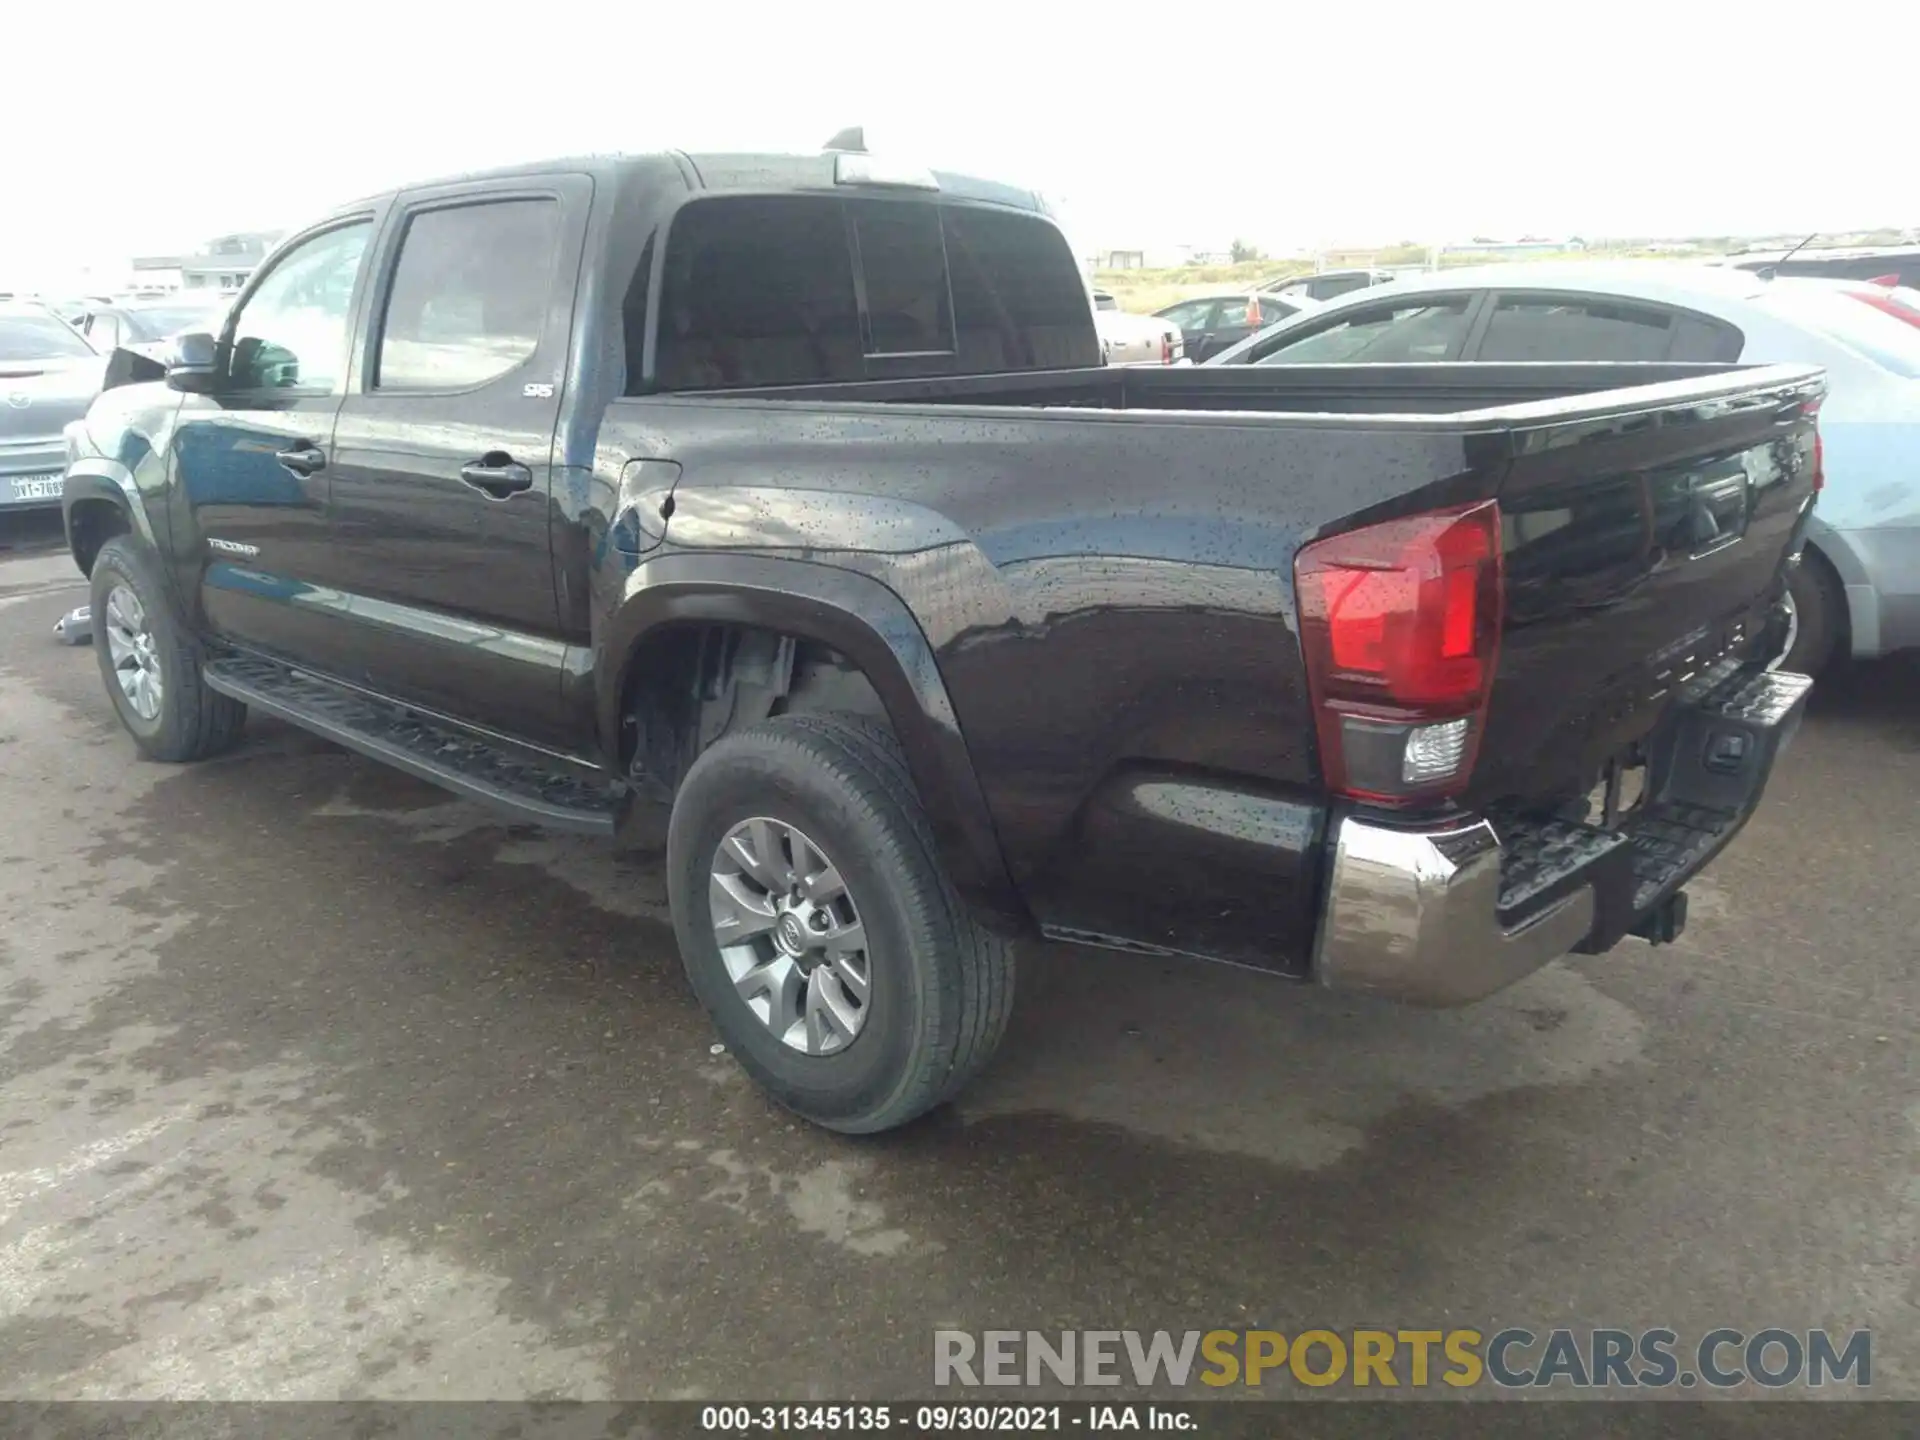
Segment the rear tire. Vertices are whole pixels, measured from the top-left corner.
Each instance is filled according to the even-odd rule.
[[[140,751],[149,759],[177,763],[208,758],[230,749],[240,738],[247,710],[243,704],[206,688],[202,675],[203,651],[194,633],[175,610],[150,551],[128,534],[110,538],[97,553],[90,575],[90,601],[95,653],[109,698]]]
[[[955,1094],[992,1057],[1010,1013],[1014,974],[1011,944],[975,922],[940,867],[930,827],[894,737],[878,725],[847,715],[789,715],[722,737],[693,764],[675,799],[668,835],[668,884],[679,947],[692,988],[742,1067],[779,1103],[817,1124],[846,1133],[870,1133],[899,1127]],[[849,908],[820,926],[836,933],[857,923],[865,946],[854,963],[864,974],[865,997],[817,1048],[797,989],[784,1010],[763,976],[785,965],[812,983],[812,969],[830,960],[776,939],[780,927],[759,919],[792,902],[787,889],[797,871],[833,872]],[[720,847],[762,819],[777,840],[748,842],[761,863],[741,869]],[[768,907],[748,914],[731,899],[743,889]],[[729,923],[726,951],[715,928],[716,908]],[[858,996],[863,981],[857,973],[840,997]],[[767,888],[751,872],[781,871]]]
[[[1788,595],[1794,614],[1793,635],[1777,666],[1782,670],[1816,676],[1831,662],[1843,630],[1846,612],[1844,592],[1826,560],[1810,548],[1788,574]]]

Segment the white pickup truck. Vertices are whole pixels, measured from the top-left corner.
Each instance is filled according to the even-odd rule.
[[[1104,362],[1111,365],[1176,364],[1185,362],[1184,340],[1180,329],[1171,322],[1152,316],[1137,315],[1121,310],[1111,292],[1096,289],[1091,291],[1095,322]]]

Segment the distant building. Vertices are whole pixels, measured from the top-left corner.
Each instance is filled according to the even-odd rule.
[[[133,290],[177,291],[182,290],[234,291],[241,287],[284,231],[238,232],[214,238],[190,255],[135,257],[131,263]]]
[[[1529,237],[1516,241],[1506,242],[1477,239],[1467,242],[1441,246],[1442,255],[1535,256],[1586,250],[1584,242],[1577,238],[1559,239],[1545,239]]]
[[[1085,257],[1086,263],[1096,270],[1172,269],[1198,265],[1230,264],[1230,247],[1212,247],[1178,244],[1144,247],[1098,249]]]

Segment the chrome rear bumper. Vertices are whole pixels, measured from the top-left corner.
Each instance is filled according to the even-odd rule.
[[[1758,805],[1773,764],[1798,727],[1812,681],[1800,674],[1742,672],[1678,707],[1650,744],[1646,802],[1617,830],[1558,820],[1456,820],[1441,827],[1412,828],[1346,814],[1333,822],[1327,898],[1315,954],[1315,975],[1329,988],[1380,995],[1423,1006],[1450,1007],[1483,998],[1569,951],[1603,951],[1631,932],[1670,939],[1659,914],[1742,827]]]
[[[1347,816],[1336,823],[1328,904],[1318,945],[1317,974],[1331,988],[1379,994],[1418,1005],[1442,1007],[1467,1003],[1493,993],[1572,949],[1589,935],[1595,917],[1594,890],[1586,885],[1508,930],[1496,916],[1502,884],[1502,848],[1492,825],[1483,820],[1453,829],[1427,832],[1393,830]]]

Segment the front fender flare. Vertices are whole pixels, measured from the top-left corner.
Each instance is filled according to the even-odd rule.
[[[626,581],[624,600],[596,635],[594,651],[597,727],[610,766],[617,766],[622,706],[634,656],[643,640],[663,627],[688,622],[755,626],[831,645],[861,668],[881,699],[903,750],[950,878],[965,899],[1000,930],[1025,931],[1033,924],[1009,876],[988,807],[930,645],[908,607],[892,590],[870,577],[805,561],[760,556],[669,554],[640,564]]]
[[[63,521],[71,551],[73,547],[72,510],[83,501],[103,500],[114,504],[126,514],[131,530],[148,544],[158,548],[150,516],[130,469],[120,461],[102,456],[87,456],[74,461],[65,474],[62,502]]]

